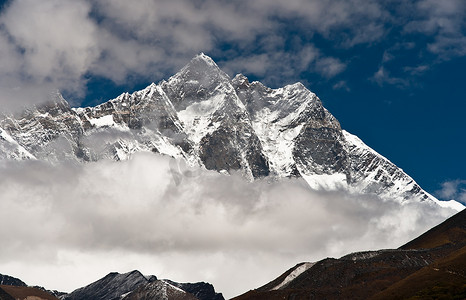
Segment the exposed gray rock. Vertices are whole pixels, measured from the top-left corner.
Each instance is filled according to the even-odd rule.
[[[5,275],[0,274],[0,285],[4,285],[19,286],[28,286],[23,281],[17,278],[11,276]]]
[[[156,280],[156,278],[152,278],[148,279],[142,275],[138,270],[123,274],[115,273],[111,273],[101,279],[82,288],[78,289],[63,297],[64,300],[86,300],[90,299],[97,300],[119,300],[125,295],[137,289],[140,285],[149,283]]]

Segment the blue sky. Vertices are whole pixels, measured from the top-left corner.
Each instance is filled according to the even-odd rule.
[[[195,1],[181,0],[171,1],[77,0],[73,1],[53,0],[14,0],[1,2],[0,21],[0,104],[2,108],[13,109],[46,100],[51,90],[59,89],[73,106],[92,105],[113,98],[125,90],[130,92],[167,78],[200,52],[208,54],[230,75],[242,72],[252,80],[259,80],[273,88],[300,81],[319,96],[324,104],[341,123],[343,128],[358,136],[370,146],[402,168],[416,180],[423,188],[441,198],[454,198],[465,201],[466,127],[464,116],[466,109],[466,81],[463,73],[466,68],[466,2],[462,0],[379,1],[371,0],[317,0]]]

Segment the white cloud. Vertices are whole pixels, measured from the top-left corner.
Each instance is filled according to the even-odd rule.
[[[23,88],[22,84],[52,85],[58,88],[65,88],[77,92],[81,91],[83,82],[80,78],[97,58],[99,54],[95,40],[96,26],[88,17],[90,7],[83,1],[45,1],[41,2],[24,0],[26,1],[13,1],[6,12],[2,15],[0,21],[4,28],[3,35],[8,37],[8,44],[15,51],[10,50],[6,56],[1,56],[2,63],[13,61],[7,74],[2,71],[2,77],[7,76],[17,77],[19,89]]]
[[[283,84],[284,79],[295,82],[299,80],[299,75],[303,72],[312,72],[317,73],[326,78],[331,78],[339,74],[346,68],[346,64],[337,58],[331,57],[325,57],[314,45],[300,45],[296,52],[264,51],[261,50],[259,54],[253,54],[249,56],[240,56],[223,62],[219,62],[222,68],[231,75],[240,72],[249,75],[264,77],[263,83],[274,86]]]
[[[347,66],[338,59],[330,57],[325,57],[320,59],[316,62],[316,69],[324,76],[328,78],[332,77],[342,72],[346,67]]]
[[[457,180],[448,181],[444,182],[441,184],[442,188],[436,192],[439,198],[446,200],[456,200],[464,204],[466,203],[466,180],[457,179]]]
[[[430,69],[431,68],[427,65],[417,65],[419,66],[411,67],[406,67],[405,66],[404,71],[409,73],[412,75],[419,75],[424,73]]]
[[[414,19],[406,24],[404,30],[409,33],[415,32],[424,34],[433,38],[433,42],[427,43],[427,49],[438,56],[440,59],[447,60],[456,57],[466,55],[466,41],[464,35],[466,28],[466,21],[465,17],[466,11],[466,2],[459,0],[448,0],[442,1],[426,0],[416,2],[412,8],[416,13]]]
[[[296,0],[224,1],[204,0],[195,2],[186,0],[164,1],[145,0],[134,2],[119,0],[78,0],[72,1],[45,0],[40,2],[29,0],[12,0],[0,14],[0,67],[0,99],[2,106],[37,102],[47,98],[51,90],[59,89],[72,94],[77,101],[86,93],[86,77],[98,75],[124,85],[129,81],[157,81],[174,73],[192,57],[202,51],[224,60],[224,64],[230,73],[247,72],[268,79],[281,85],[299,80],[303,70],[329,78],[345,71],[347,62],[331,53],[336,49],[340,51],[363,44],[369,46],[381,44],[394,26],[403,28],[398,38],[403,41],[415,33],[429,38],[415,51],[426,51],[443,60],[465,55],[464,27],[464,1],[458,0],[439,1],[425,0],[401,5],[405,10],[392,9],[394,4],[371,0],[322,0],[314,1]],[[325,40],[326,47],[317,46],[313,39],[317,35]],[[406,11],[414,12],[407,16]],[[389,58],[395,60],[398,56]]]
[[[342,80],[340,81],[339,81],[332,86],[333,89],[336,90],[341,90],[341,89],[346,91],[349,92],[350,90],[350,89],[346,81]]]
[[[407,79],[400,77],[396,77],[391,75],[384,65],[383,65],[379,67],[379,68],[370,79],[374,82],[376,82],[379,86],[383,86],[387,84],[397,86],[401,88],[405,88],[409,86],[411,82]]]
[[[0,206],[0,271],[19,277],[31,284],[40,284],[52,289],[73,290],[112,271],[124,272],[133,269],[139,269],[145,273],[182,281],[210,281],[221,291],[230,297],[265,283],[300,261],[321,259],[328,256],[340,256],[352,251],[393,247],[397,247],[450,215],[452,211],[423,203],[404,205],[366,195],[348,194],[344,192],[318,192],[310,190],[304,182],[298,179],[285,179],[278,181],[263,180],[250,183],[238,175],[226,176],[214,172],[196,169],[184,171],[180,181],[180,170],[166,157],[143,153],[126,162],[104,161],[82,165],[64,164],[52,166],[42,162],[0,163],[2,199]]]

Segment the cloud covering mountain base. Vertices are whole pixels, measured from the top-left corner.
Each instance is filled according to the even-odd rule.
[[[111,271],[123,272],[134,269],[179,281],[209,281],[229,298],[267,282],[272,276],[301,261],[313,261],[329,256],[337,257],[353,251],[397,247],[453,214],[453,210],[439,207],[431,203],[404,203],[383,200],[373,195],[351,194],[344,191],[312,191],[303,180],[298,178],[275,180],[269,178],[248,182],[239,174],[226,175],[200,169],[188,169],[180,161],[150,153],[137,153],[131,160],[120,162],[106,161],[84,164],[61,163],[57,165],[39,161],[0,162],[2,200],[0,204],[0,271],[21,278],[30,284],[40,284],[52,289],[70,291],[101,277]]]

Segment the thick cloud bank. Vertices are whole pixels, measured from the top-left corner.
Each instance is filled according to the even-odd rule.
[[[453,211],[422,203],[400,205],[396,202],[384,201],[374,196],[349,194],[342,191],[324,192],[311,191],[301,179],[246,181],[237,173],[229,176],[198,169],[187,169],[179,161],[143,152],[124,162],[103,161],[81,165],[68,164],[52,165],[38,161],[16,162],[0,162],[1,181],[0,222],[0,269],[2,273],[18,276],[30,284],[40,284],[48,288],[69,291],[89,283],[112,271],[126,272],[133,269],[178,281],[209,281],[229,298],[265,283],[300,261],[313,261],[329,256],[337,257],[353,251],[393,247],[397,247],[451,215]]]

